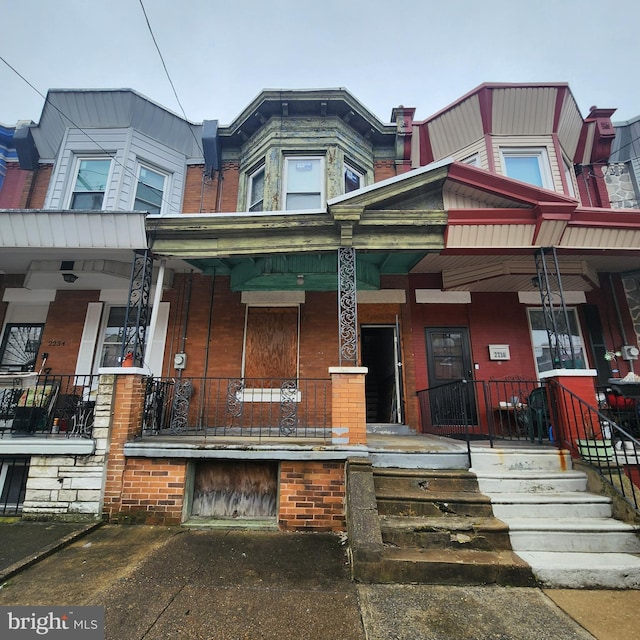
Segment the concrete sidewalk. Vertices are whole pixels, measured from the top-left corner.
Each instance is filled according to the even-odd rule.
[[[99,522],[89,524],[54,522],[37,522],[25,521],[15,518],[5,518],[0,521],[0,584],[16,573],[23,570],[61,548],[75,541],[101,525]]]
[[[166,638],[252,639],[339,640],[571,640],[616,640],[637,636],[636,612],[640,609],[640,591],[583,591],[493,587],[459,587],[412,585],[358,585],[350,581],[345,548],[338,536],[327,534],[299,534],[216,529],[194,530],[178,527],[104,526],[88,532],[84,526],[69,531],[70,525],[35,523],[0,524],[0,568],[12,567],[12,578],[1,580],[0,601],[1,605],[103,605],[106,612],[106,638],[158,640]],[[24,554],[26,567],[21,571],[16,569],[19,554]],[[49,554],[37,561],[39,543]]]

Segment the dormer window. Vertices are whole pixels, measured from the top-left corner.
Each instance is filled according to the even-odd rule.
[[[102,210],[104,207],[104,201],[107,183],[111,166],[111,159],[105,158],[78,158],[76,167],[76,177],[69,208],[73,210]]]
[[[263,211],[265,179],[265,169],[263,165],[249,176],[249,186],[248,191],[249,195],[248,204],[248,210],[254,212]]]
[[[545,148],[515,148],[501,147],[500,151],[502,157],[504,169],[507,176],[543,188],[550,189],[554,188],[552,180],[548,155]]]
[[[320,209],[324,203],[324,158],[317,156],[290,156],[285,158],[285,172],[284,176],[285,192],[285,210],[297,210]]]

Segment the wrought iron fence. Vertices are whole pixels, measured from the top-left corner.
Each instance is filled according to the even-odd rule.
[[[97,376],[55,375],[34,374],[3,375],[0,381],[0,438],[7,436],[42,436],[91,437],[98,380]]]
[[[193,435],[201,436],[284,437],[331,438],[330,379],[260,379],[238,378],[148,378],[146,392],[141,437],[162,435],[166,436]]]
[[[637,510],[640,505],[640,441],[637,435],[633,433],[615,420],[617,414],[605,408],[599,409],[591,406],[557,381],[550,381],[548,385],[550,400],[551,418],[554,424],[562,425],[559,445],[575,451],[620,495]],[[637,424],[632,420],[631,426]]]
[[[539,381],[515,377],[497,380],[481,381],[464,379],[418,391],[418,397],[423,431],[437,435],[466,440],[488,439],[492,447],[495,440],[527,440],[541,444],[547,441],[553,442],[553,437],[545,388]]]

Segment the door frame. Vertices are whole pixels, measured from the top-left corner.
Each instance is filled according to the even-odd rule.
[[[425,347],[428,381],[429,389],[445,384],[449,381],[453,382],[464,379],[473,380],[474,365],[472,355],[469,326],[426,326],[425,331]],[[432,336],[437,333],[443,333],[447,334],[460,333],[460,343],[463,375],[449,380],[442,378],[437,378],[435,371],[435,362]],[[469,424],[478,424],[478,409],[475,389],[473,384],[467,384],[465,388],[466,408]]]

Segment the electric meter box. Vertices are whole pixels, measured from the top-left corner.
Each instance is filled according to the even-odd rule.
[[[621,355],[624,360],[637,360],[640,354],[640,350],[637,346],[633,345],[625,345],[621,347]]]

